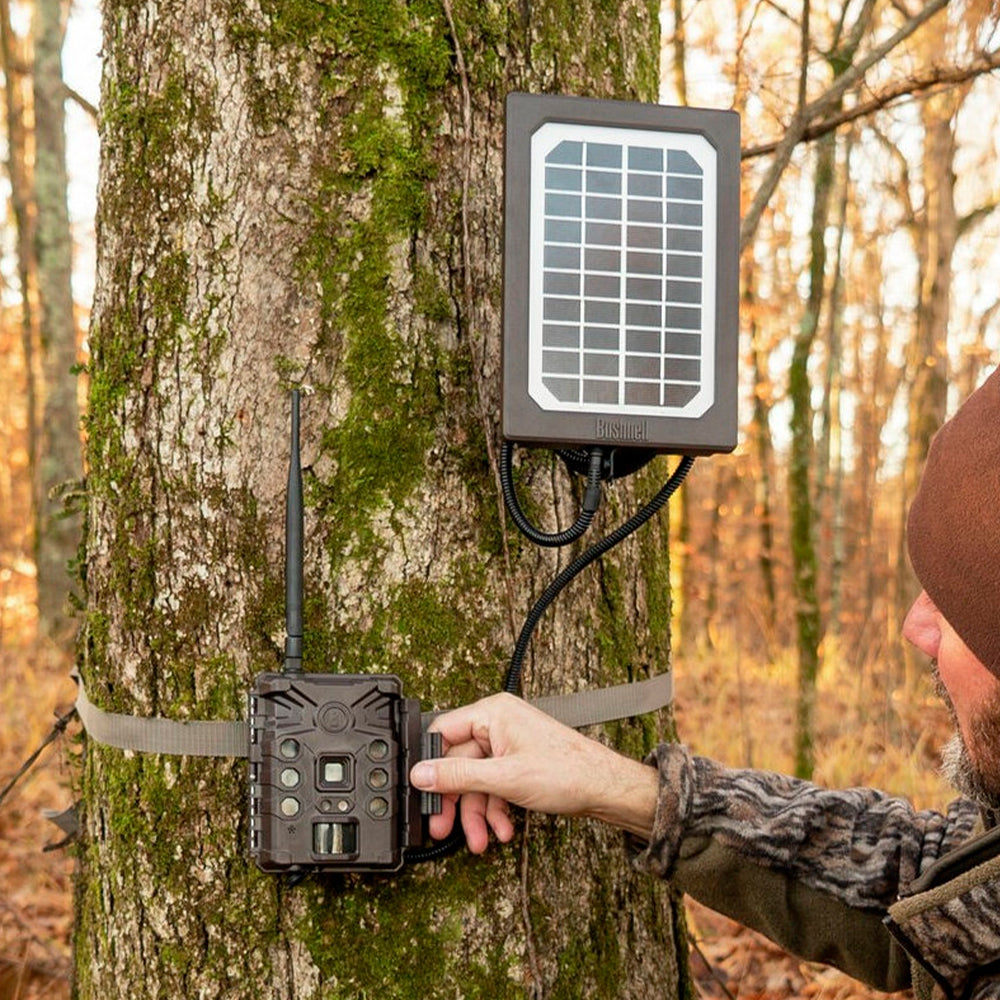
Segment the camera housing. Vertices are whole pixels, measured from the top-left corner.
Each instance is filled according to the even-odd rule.
[[[393,675],[261,673],[250,694],[250,854],[260,869],[269,872],[395,872],[403,866],[407,849],[419,847],[423,836],[422,816],[440,812],[440,797],[411,789],[407,774],[417,760],[442,754],[439,734],[422,734],[419,701],[403,697],[400,679]]]

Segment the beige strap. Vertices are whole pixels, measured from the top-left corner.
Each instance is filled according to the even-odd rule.
[[[246,721],[183,721],[154,717],[143,717],[107,712],[94,705],[89,699],[80,675],[75,670],[72,675],[78,686],[76,705],[77,712],[89,736],[99,743],[117,748],[149,753],[161,753],[197,756],[246,757],[248,752],[248,734]]]
[[[78,686],[76,705],[78,714],[89,736],[103,745],[141,752],[198,756],[245,757],[248,752],[248,734],[246,721],[182,721],[156,717],[142,717],[104,711],[90,702],[80,675],[75,670],[72,675]],[[672,700],[672,674],[666,673],[638,682],[535,699],[531,703],[564,724],[575,728],[607,722],[652,712],[669,705]],[[425,724],[438,713],[428,712],[421,716]]]

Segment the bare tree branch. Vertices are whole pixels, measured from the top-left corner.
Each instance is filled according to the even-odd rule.
[[[770,7],[778,13],[782,17],[792,24],[797,25],[798,21],[782,6],[774,0],[763,0],[764,4]]]
[[[1000,205],[1000,199],[994,197],[959,218],[958,223],[958,237],[964,236],[992,214]]]
[[[98,109],[82,95],[74,89],[64,83],[64,88],[66,97],[75,103],[96,122],[98,117]]]
[[[798,110],[787,131],[775,148],[772,162],[742,222],[740,236],[740,251],[751,242],[764,210],[775,190],[796,146],[801,142],[808,127],[835,107],[852,86],[861,81],[867,71],[948,4],[950,0],[928,0],[924,7],[881,44],[877,46],[856,64],[839,76],[827,91],[813,101]]]
[[[800,67],[796,106],[796,119],[805,112],[808,84],[809,45],[811,7],[810,0],[804,0],[802,10],[802,17],[800,29]]]
[[[863,102],[806,127],[803,132],[800,141],[813,141],[843,125],[871,115],[906,97],[912,97],[933,90],[959,85],[986,73],[993,72],[1000,68],[1000,51],[982,54],[975,62],[966,65],[936,68],[926,76],[899,81]],[[745,148],[740,155],[744,161],[772,153],[778,149],[781,139]]]

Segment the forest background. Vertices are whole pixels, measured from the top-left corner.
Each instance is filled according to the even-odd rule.
[[[742,116],[741,435],[736,453],[700,461],[670,510],[676,713],[681,740],[728,763],[799,771],[826,785],[873,784],[910,797],[920,806],[941,806],[949,795],[936,773],[936,753],[950,726],[924,672],[899,643],[899,628],[915,587],[904,556],[903,517],[934,430],[1000,358],[1000,99],[997,6],[986,2],[713,3],[669,0],[662,12],[664,102],[737,109]],[[84,475],[77,426],[85,404],[89,297],[92,291],[99,32],[93,7],[0,0],[6,209],[0,236],[0,781],[4,785],[71,702],[72,610],[66,601],[80,520],[77,499]],[[39,814],[71,802],[73,742],[63,738],[0,807],[0,997],[68,996],[71,856],[42,849],[60,836]],[[698,910],[692,919],[705,970],[694,969],[705,994],[847,996],[857,987],[776,955]],[[889,45],[901,25],[941,11],[899,44]],[[859,73],[857,54],[882,53]]]

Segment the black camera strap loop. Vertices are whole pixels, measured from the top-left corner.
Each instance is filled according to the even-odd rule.
[[[180,721],[159,717],[145,717],[109,712],[95,706],[88,696],[80,674],[74,670],[71,675],[78,686],[76,711],[89,737],[104,745],[139,752],[210,757],[247,757],[249,736],[247,722],[242,720],[225,721],[211,720]],[[557,720],[575,729],[653,712],[672,704],[672,674],[663,673],[642,681],[535,699],[531,703]],[[421,717],[424,727],[440,712],[424,712]]]

